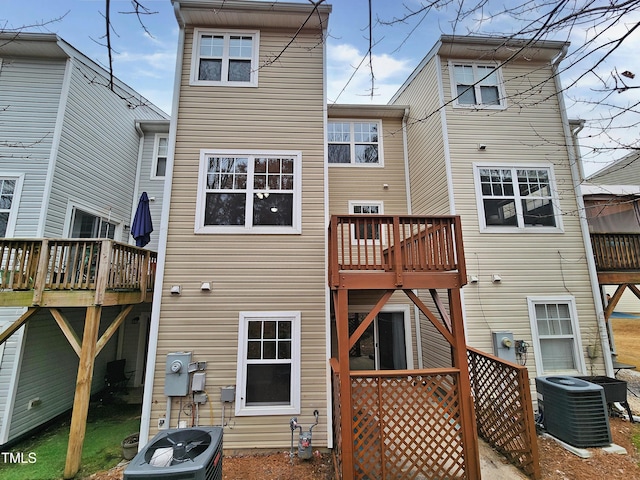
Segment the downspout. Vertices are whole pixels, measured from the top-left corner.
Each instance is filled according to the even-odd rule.
[[[323,149],[323,174],[324,178],[323,182],[324,202],[324,273],[328,272],[329,264],[329,237],[328,233],[330,222],[329,199],[329,182],[327,129],[328,121],[327,90],[327,66],[326,43],[328,34],[325,28],[323,34]],[[332,352],[331,337],[331,291],[325,277],[325,324],[326,380],[325,378],[327,397],[326,401],[327,409],[327,448],[333,449],[333,415],[328,413],[333,411],[332,373],[330,363]]]
[[[581,176],[578,164],[580,160],[577,148],[577,138],[573,137],[569,129],[569,123],[566,112],[558,70],[558,66],[567,54],[568,47],[565,43],[561,52],[551,64],[555,83],[562,122],[574,189],[578,208],[578,212],[582,236],[584,245],[594,304],[598,329],[600,336],[606,376],[614,377],[611,351],[609,345],[608,336],[604,316],[604,310],[600,293],[598,279],[585,211],[584,201],[581,190]]]
[[[177,1],[174,6],[179,23],[179,36],[178,41],[171,116],[164,190],[158,249],[158,255],[151,316],[150,322],[149,343],[146,368],[139,440],[139,451],[148,443],[153,397],[153,391],[158,340],[164,269],[165,269],[169,214],[172,185],[175,147],[179,101],[185,36],[185,26],[179,11],[180,6]],[[169,427],[171,404],[171,397],[167,397],[167,411],[164,426]]]

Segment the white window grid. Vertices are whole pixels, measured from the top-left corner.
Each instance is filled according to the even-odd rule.
[[[574,374],[583,375],[586,371],[586,367],[582,348],[582,344],[576,306],[574,296],[527,297],[534,347],[534,353],[537,375],[554,374]],[[571,361],[574,367],[567,369],[559,369],[545,368],[545,360],[542,356],[541,343],[555,340],[569,340],[571,344]],[[547,364],[553,363],[554,359],[548,359]]]
[[[194,29],[194,36],[191,72],[191,85],[219,85],[249,87],[258,86],[259,31],[227,31]],[[199,80],[200,64],[200,59],[220,60],[221,64],[220,80]],[[250,61],[250,81],[240,81],[228,80],[229,74],[229,64],[235,60]]]
[[[238,233],[297,234],[301,233],[301,167],[302,163],[301,152],[282,151],[212,151],[201,150],[201,166],[198,187],[198,202],[196,208],[196,218],[195,233]],[[207,193],[224,193],[226,192],[241,193],[245,194],[245,226],[210,225],[204,225],[206,198]],[[292,226],[252,226],[254,197],[260,199],[265,198],[274,192],[293,195]],[[212,171],[212,166],[217,159],[234,165],[225,172]],[[263,161],[267,163],[266,171],[256,170],[256,163]],[[226,186],[222,187],[222,176],[232,176],[231,180],[226,180]],[[270,166],[277,162],[278,166],[275,170]]]
[[[449,66],[453,103],[454,107],[481,109],[502,109],[506,108],[506,96],[502,76],[501,68],[493,64],[484,64],[472,62],[456,62],[450,61]],[[473,95],[474,101],[469,103],[464,101],[469,95]],[[484,101],[494,97],[498,97],[493,101]],[[458,86],[463,87],[459,92]],[[495,95],[489,93],[495,91]]]
[[[514,232],[525,232],[529,233],[540,232],[557,233],[563,230],[553,168],[547,165],[526,165],[520,166],[493,164],[474,164],[474,171],[476,187],[477,206],[481,231],[499,233]],[[500,208],[504,219],[511,218],[515,216],[517,220],[515,226],[503,225],[492,225],[487,223],[487,216],[484,203],[484,199],[491,200],[513,200],[513,203],[508,203]],[[525,224],[525,213],[523,207],[523,201],[527,208],[527,212],[550,203],[552,207],[554,226]]]
[[[380,120],[337,120],[328,122],[327,131],[328,144],[338,144],[349,145],[349,163],[329,163],[330,166],[352,166],[375,167],[383,166],[382,123]],[[370,145],[377,147],[377,162],[362,162],[358,161],[358,147],[365,147]]]
[[[166,169],[168,157],[168,135],[156,134],[154,142],[154,146],[153,163],[151,171],[151,179],[164,179],[166,173]]]
[[[277,415],[282,414],[299,414],[301,397],[300,390],[300,355],[301,351],[300,338],[301,313],[297,311],[278,311],[274,312],[239,312],[239,328],[236,387],[236,405],[235,412],[237,416]],[[286,405],[279,404],[269,405],[246,405],[245,394],[247,386],[247,370],[246,366],[251,363],[265,363],[269,364],[286,363],[291,365],[290,403]],[[290,359],[248,359],[249,324],[256,321],[261,322],[276,321],[291,322]]]

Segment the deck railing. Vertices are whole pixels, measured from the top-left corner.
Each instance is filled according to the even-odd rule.
[[[0,291],[34,291],[34,301],[37,305],[44,291],[129,290],[145,292],[154,286],[157,253],[112,240],[94,239],[0,239]]]
[[[597,271],[617,271],[640,270],[640,234],[590,234]]]
[[[400,276],[404,273],[432,273],[457,271],[463,278],[466,274],[465,269],[460,218],[456,216],[425,216],[351,215],[333,215],[329,229],[329,281],[332,286],[338,286],[340,272],[348,271],[355,272],[369,271],[376,272],[393,272]]]

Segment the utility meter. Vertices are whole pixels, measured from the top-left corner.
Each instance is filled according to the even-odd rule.
[[[188,367],[191,360],[191,352],[174,352],[167,354],[165,376],[165,384],[164,393],[168,396],[185,396],[189,394],[189,376]]]

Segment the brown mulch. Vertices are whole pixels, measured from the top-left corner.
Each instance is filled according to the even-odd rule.
[[[543,436],[538,436],[542,480],[592,480],[596,479],[619,480],[640,480],[640,456],[630,439],[635,435],[640,436],[640,423],[631,423],[625,419],[617,417],[610,417],[610,425],[613,442],[627,450],[626,455],[604,453],[602,449],[587,449],[592,453],[592,457],[583,459],[566,450],[554,440]],[[273,454],[263,455],[226,456],[223,460],[223,480],[281,480],[298,478],[306,480],[332,480],[334,476],[333,462],[330,454],[320,454],[316,451],[313,458],[309,460],[291,459],[288,451]],[[620,371],[617,375],[618,379],[626,381],[628,385],[628,400],[635,415],[640,414],[640,373],[633,371]],[[88,477],[92,480],[122,480],[125,466],[120,466],[106,472],[101,472]]]
[[[640,424],[632,424],[623,418],[610,418],[611,431],[614,443],[626,449],[628,453],[624,455],[604,453],[601,449],[588,449],[592,454],[591,458],[583,459],[569,452],[552,439],[539,436],[538,441],[541,462],[542,480],[591,480],[603,478],[610,480],[640,480],[640,457],[631,442],[631,438],[634,431],[640,434]],[[334,480],[333,465],[330,454],[316,454],[309,460],[291,459],[288,451],[279,453],[264,455],[225,456],[223,460],[223,480],[285,480],[297,478],[308,480]],[[89,477],[92,480],[121,480],[125,466],[121,466],[108,471],[95,474]]]

